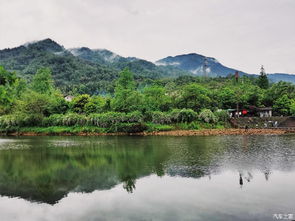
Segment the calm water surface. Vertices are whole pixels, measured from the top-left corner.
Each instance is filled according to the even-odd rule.
[[[42,220],[47,221],[70,220],[165,220],[169,221],[178,220],[226,220],[276,220],[273,214],[294,214],[295,220],[295,136],[221,136],[199,137],[24,137],[15,138],[0,137],[0,220]]]

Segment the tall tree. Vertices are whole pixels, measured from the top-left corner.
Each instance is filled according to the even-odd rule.
[[[261,68],[260,75],[258,79],[258,86],[263,89],[267,89],[269,86],[269,82],[266,74],[265,71],[264,67],[262,66]]]
[[[51,70],[48,68],[40,68],[35,75],[31,84],[32,90],[34,90],[36,92],[43,94],[52,94],[54,91],[54,85],[52,77]]]

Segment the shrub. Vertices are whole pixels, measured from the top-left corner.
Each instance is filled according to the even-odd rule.
[[[206,123],[216,123],[218,120],[216,116],[215,116],[211,110],[207,109],[203,109],[199,115],[198,117],[199,119],[200,120]]]
[[[156,124],[167,124],[171,123],[171,118],[170,114],[166,112],[154,111],[152,112],[151,113],[151,121]]]
[[[181,123],[177,124],[177,126],[179,129],[186,130],[197,130],[201,128],[200,124],[197,122],[193,122],[189,123]]]
[[[150,123],[148,124],[147,125],[147,131],[151,132],[156,131],[170,131],[174,129],[174,127],[169,125],[165,125]]]
[[[43,125],[46,126],[82,126],[86,125],[87,121],[87,117],[84,115],[73,113],[69,113],[65,115],[59,114],[55,114],[48,117],[43,120]]]
[[[37,126],[42,124],[43,116],[40,114],[30,114],[18,113],[20,114],[9,115],[5,115],[0,117],[0,127],[3,128],[19,127],[28,126]]]
[[[141,123],[116,123],[118,124],[113,124],[108,130],[108,132],[118,132],[133,133],[137,133],[145,131],[147,128],[147,126],[145,124]]]
[[[197,113],[195,112],[191,109],[184,109],[178,110],[180,109],[175,109],[171,111],[170,115],[173,122],[178,122],[176,123],[184,122],[188,123],[193,121],[197,119]]]
[[[88,120],[88,125],[92,125],[106,128],[109,127],[110,127],[115,124],[124,123],[141,123],[142,121],[142,115],[140,112],[136,111],[127,114],[119,112],[110,112],[98,114],[93,114],[89,115]]]
[[[216,110],[218,111],[214,112],[214,114],[217,118],[219,122],[227,122],[229,120],[229,116],[227,111],[225,110]]]
[[[90,98],[91,97],[87,94],[83,94],[81,95],[80,95],[76,97],[71,101],[72,111],[76,112],[77,113],[84,113],[85,111],[85,107],[88,102],[89,102]]]
[[[183,109],[181,110],[180,111],[178,117],[178,122],[191,122],[197,119],[197,113],[195,112],[191,109]]]

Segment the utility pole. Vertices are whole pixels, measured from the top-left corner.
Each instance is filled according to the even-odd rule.
[[[207,77],[208,62],[207,57],[204,57],[203,66],[203,74],[206,79]]]

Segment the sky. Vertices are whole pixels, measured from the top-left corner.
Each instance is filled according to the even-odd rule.
[[[28,42],[50,38],[67,48],[84,46],[92,48],[105,48],[123,56],[139,57],[153,62],[164,57],[190,53],[196,53],[215,58],[224,65],[250,73],[259,73],[260,66],[264,65],[267,73],[288,73],[295,74],[295,0],[45,0],[0,0],[0,49],[15,47]]]

